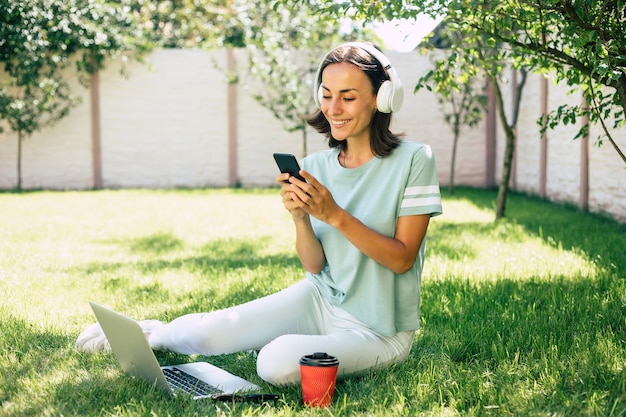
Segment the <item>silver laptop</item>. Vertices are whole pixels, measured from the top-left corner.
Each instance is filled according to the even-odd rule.
[[[194,399],[206,398],[221,399],[262,399],[271,395],[265,394],[249,394],[260,389],[257,385],[206,362],[198,362],[169,366],[160,366],[139,324],[134,320],[95,303],[89,302],[110,344],[111,349],[117,358],[123,370],[129,375],[142,378],[151,385],[156,387],[168,395],[174,396],[182,392],[192,395]]]

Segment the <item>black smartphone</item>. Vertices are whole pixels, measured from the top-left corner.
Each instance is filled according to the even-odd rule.
[[[281,153],[274,153],[273,155],[276,162],[279,168],[281,173],[288,173],[302,181],[306,182],[306,180],[299,174],[300,168],[296,158],[293,154]]]

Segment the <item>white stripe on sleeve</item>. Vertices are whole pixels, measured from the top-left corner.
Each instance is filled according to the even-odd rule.
[[[436,205],[441,205],[441,201],[440,197],[436,197],[429,197],[407,198],[403,199],[401,207],[403,208],[412,207],[426,207]]]
[[[427,186],[414,186],[405,188],[404,196],[411,195],[435,194],[440,194],[439,186],[435,185],[429,185]]]

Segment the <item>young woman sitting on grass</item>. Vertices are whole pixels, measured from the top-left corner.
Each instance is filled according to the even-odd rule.
[[[257,372],[263,380],[276,385],[299,383],[299,358],[314,352],[325,352],[338,358],[340,363],[339,375],[344,376],[387,366],[404,360],[408,356],[415,332],[419,327],[420,287],[425,248],[425,238],[430,218],[441,213],[441,201],[434,158],[430,147],[422,143],[406,141],[390,131],[391,116],[402,104],[402,86],[396,72],[384,54],[367,43],[348,43],[333,49],[323,58],[317,73],[314,95],[319,110],[307,121],[328,139],[330,149],[307,156],[300,172],[306,183],[286,173],[277,177],[283,204],[292,216],[296,235],[296,250],[306,272],[303,280],[277,293],[240,305],[217,311],[184,315],[167,324],[145,321],[145,331],[152,349],[189,354],[215,355],[258,349]],[[77,348],[87,350],[102,350],[108,343],[95,324],[78,337]]]

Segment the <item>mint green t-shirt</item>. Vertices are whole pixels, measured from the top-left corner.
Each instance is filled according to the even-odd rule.
[[[342,167],[338,161],[338,148],[315,153],[304,158],[302,166],[328,188],[337,203],[371,229],[390,237],[394,236],[398,217],[423,214],[438,215],[442,213],[441,199],[434,157],[430,146],[416,142],[403,141],[389,156],[375,157],[362,166],[351,169]],[[327,261],[325,269],[317,274],[307,273],[307,278],[311,279],[331,304],[339,306],[381,334],[391,336],[400,331],[415,330],[419,329],[420,288],[425,249],[425,238],[419,250],[416,261],[411,269],[403,274],[397,274],[365,255],[344,237],[339,231],[325,223],[311,217],[312,227],[323,246]]]

